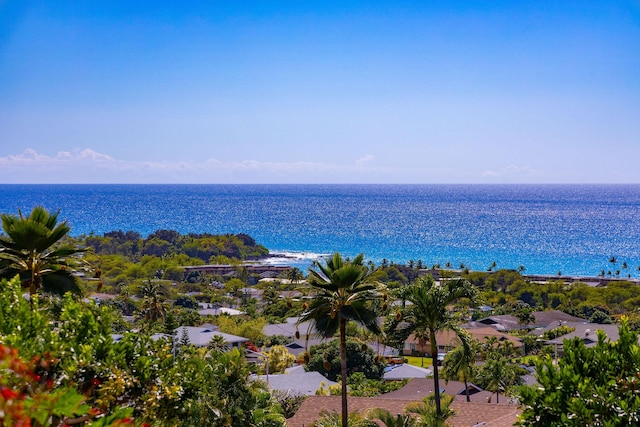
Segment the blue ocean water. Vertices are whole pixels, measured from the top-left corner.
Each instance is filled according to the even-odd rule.
[[[640,185],[0,185],[0,213],[28,212],[38,204],[52,210],[60,210],[60,218],[70,222],[73,235],[104,232],[114,230],[134,230],[146,235],[158,229],[173,229],[180,232],[247,233],[273,252],[297,254],[298,260],[292,263],[305,267],[314,256],[338,251],[349,257],[363,252],[366,258],[378,263],[383,259],[396,262],[421,259],[427,265],[450,262],[455,268],[462,263],[473,269],[486,270],[493,261],[500,268],[516,268],[522,264],[530,274],[598,275],[601,271],[620,269],[623,261],[629,266],[621,275],[640,276]],[[613,255],[619,262],[615,266],[607,262]]]

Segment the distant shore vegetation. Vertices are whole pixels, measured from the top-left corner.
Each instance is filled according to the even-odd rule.
[[[225,263],[234,260],[248,260],[261,258],[269,254],[268,248],[258,244],[251,236],[243,233],[216,235],[205,233],[198,234],[192,233],[183,235],[176,231],[163,229],[153,232],[144,239],[138,232],[118,230],[107,232],[100,236],[94,234],[78,237],[78,243],[91,248],[97,255],[122,255],[134,260],[139,259],[144,256],[169,257],[174,255],[183,254],[191,258],[196,258],[205,263]]]

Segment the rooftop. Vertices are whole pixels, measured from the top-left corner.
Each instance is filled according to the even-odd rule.
[[[521,410],[515,405],[458,402],[454,401],[450,407],[456,412],[448,421],[448,425],[452,427],[468,427],[478,425],[489,427],[510,427],[514,425]],[[311,426],[314,421],[318,419],[322,410],[339,412],[341,407],[341,396],[317,396],[308,396],[296,414],[286,422],[289,427],[298,427]],[[370,408],[383,408],[394,414],[402,411],[413,400],[401,399],[389,399],[348,397],[349,412],[356,411],[363,413]]]

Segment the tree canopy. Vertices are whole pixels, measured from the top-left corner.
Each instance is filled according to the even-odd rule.
[[[637,333],[630,330],[628,323],[625,318],[619,328],[619,339],[615,342],[608,341],[602,332],[598,331],[598,343],[593,347],[587,347],[583,341],[578,338],[564,341],[564,354],[556,365],[550,357],[536,364],[537,385],[522,387],[520,394],[520,400],[524,410],[520,422],[521,426],[553,425],[558,426],[598,426],[609,427],[638,425],[640,418],[640,352]]]

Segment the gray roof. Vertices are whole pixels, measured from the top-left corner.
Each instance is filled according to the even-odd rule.
[[[479,324],[491,326],[500,331],[506,331],[514,329],[521,329],[524,327],[530,328],[537,327],[545,327],[555,322],[563,321],[564,322],[574,322],[585,321],[558,310],[548,310],[546,311],[538,311],[532,313],[535,318],[535,322],[527,325],[520,324],[516,316],[512,315],[496,315],[487,317],[470,323],[470,327],[477,327]]]
[[[246,338],[215,331],[209,328],[201,327],[182,326],[174,330],[174,335],[179,342],[182,338],[184,333],[183,331],[186,331],[190,344],[200,347],[206,347],[214,336],[221,336],[227,344],[238,344],[250,341]]]
[[[202,316],[210,315],[215,316],[226,314],[231,316],[244,314],[244,312],[236,309],[224,307],[215,307],[213,308],[209,308],[201,309],[197,312]]]
[[[433,378],[416,378],[410,380],[403,388],[377,396],[381,399],[405,399],[420,400],[434,393],[434,382]],[[466,400],[465,386],[463,382],[455,381],[445,381],[441,379],[439,382],[440,389],[443,394],[454,396],[455,399],[461,401]],[[469,383],[469,388],[471,392],[471,402],[485,402],[491,397],[492,393],[481,389],[473,384]],[[508,401],[505,397],[503,401]]]
[[[551,344],[562,344],[565,339],[572,339],[577,337],[583,340],[588,347],[596,344],[598,340],[597,331],[599,330],[605,333],[606,337],[612,342],[618,341],[619,335],[618,324],[599,324],[584,322],[563,322],[563,326],[575,328],[575,330],[567,334],[548,341],[547,342]]]
[[[266,383],[271,390],[280,390],[294,394],[311,395],[315,395],[316,391],[324,384],[325,388],[333,385],[337,385],[337,383],[329,380],[323,376],[318,372],[301,372],[286,374],[268,375],[270,376],[262,375],[258,377]]]
[[[171,339],[172,337],[172,336],[167,334],[161,333],[156,333],[152,335],[151,334],[150,338],[155,341],[157,341],[161,339]]]
[[[315,333],[315,329],[312,324],[312,322],[303,322],[298,325],[295,323],[298,319],[287,319],[287,323],[272,324],[266,325],[263,329],[264,335],[268,337],[273,336],[282,335],[289,338],[294,338],[296,330],[300,333],[301,336],[311,335]]]
[[[387,368],[388,370],[383,375],[384,380],[399,380],[413,378],[425,378],[432,375],[433,373],[432,369],[423,368],[404,363],[405,364],[396,365],[392,367]]]

